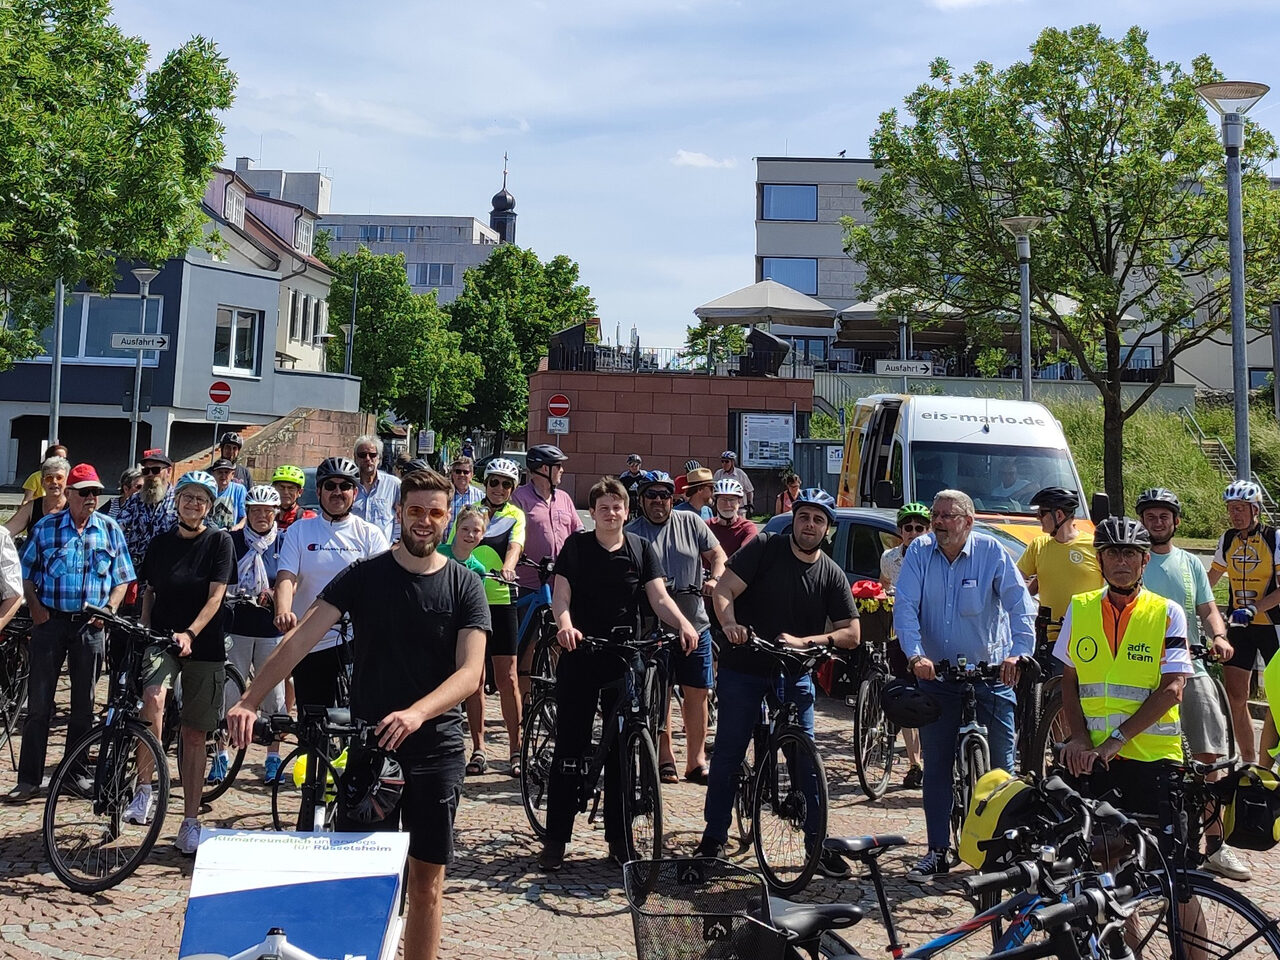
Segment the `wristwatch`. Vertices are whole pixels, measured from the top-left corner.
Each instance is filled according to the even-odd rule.
[[[833,635],[828,635],[826,639],[826,645],[828,650],[832,650],[836,649],[836,645]]]
[[[1112,730],[1108,738],[1116,740],[1122,745],[1126,744],[1129,739],[1118,726]]]

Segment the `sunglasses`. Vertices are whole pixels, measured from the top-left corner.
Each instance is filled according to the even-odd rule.
[[[469,475],[473,472],[471,469],[463,468],[455,469],[451,472],[455,475]]]
[[[648,490],[644,494],[645,499],[654,501],[665,500],[669,500],[673,499],[673,495],[670,491]]]
[[[71,488],[69,492],[77,494],[85,499],[98,497],[102,491],[97,488],[87,488],[81,489]]]
[[[158,475],[164,472],[167,468],[160,465],[154,466],[146,466],[142,467],[141,471],[144,476],[151,476]]]
[[[1037,516],[1040,517],[1051,516],[1055,512],[1051,509],[1038,508],[1036,511]]]
[[[377,459],[379,455],[377,452],[362,452],[356,454],[357,459]]]
[[[903,532],[916,533],[922,533],[927,531],[928,527],[922,524],[906,524],[900,528]]]
[[[437,523],[447,519],[450,514],[449,510],[436,507],[430,508],[416,507],[405,508],[404,512],[406,517],[411,521],[419,520],[425,517]]]
[[[350,481],[325,481],[321,486],[321,490],[325,492],[332,492],[336,491],[347,492],[355,489],[355,484]]]
[[[500,487],[504,489],[510,490],[514,488],[514,483],[510,480],[498,478],[491,478],[486,480],[486,486],[496,488]]]

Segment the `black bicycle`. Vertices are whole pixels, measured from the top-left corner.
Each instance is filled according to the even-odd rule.
[[[119,640],[120,655],[111,676],[104,719],[69,749],[52,776],[44,809],[43,834],[45,848],[55,875],[72,890],[86,894],[111,888],[129,876],[145,859],[163,827],[170,791],[169,770],[160,743],[140,717],[142,675],[147,647],[157,646],[177,652],[178,646],[169,634],[152,631],[134,619],[119,616],[106,609],[85,605],[84,615],[102,622]],[[154,811],[148,824],[134,824],[123,819],[126,810],[140,786],[139,755],[146,752],[156,781],[153,791]]]
[[[1056,665],[1052,652],[1054,642],[1050,637],[1050,627],[1061,628],[1062,619],[1053,620],[1048,607],[1041,606],[1035,622],[1036,649],[1033,660],[1036,670],[1026,666],[1020,675],[1017,692],[1018,702],[1018,726],[1016,743],[1017,765],[1020,772],[1044,775],[1053,761],[1055,744],[1067,739],[1068,735],[1061,693],[1061,664]]]
[[[885,716],[882,706],[882,692],[890,677],[887,654],[887,640],[865,641],[861,646],[861,677],[855,693],[846,697],[846,705],[854,708],[853,727],[854,761],[855,773],[864,792],[870,799],[879,799],[884,795],[892,777],[898,728]]]
[[[15,770],[17,762],[12,740],[14,734],[18,732],[19,724],[27,699],[30,664],[29,659],[29,644],[32,627],[31,617],[18,613],[5,626],[0,636],[0,746],[8,746],[11,764]]]
[[[654,739],[650,729],[650,705],[644,699],[646,663],[666,639],[618,640],[582,637],[577,648],[615,655],[626,667],[619,679],[601,687],[601,692],[614,691],[614,702],[600,724],[598,738],[582,772],[579,811],[589,811],[589,822],[596,822],[603,793],[604,770],[610,754],[615,749],[622,750],[623,766],[621,786],[624,835],[629,859],[656,859],[662,853],[663,815],[660,777]],[[522,749],[521,787],[522,801],[531,826],[538,838],[546,838],[547,800],[556,742],[556,715],[553,688],[539,695],[529,710]]]

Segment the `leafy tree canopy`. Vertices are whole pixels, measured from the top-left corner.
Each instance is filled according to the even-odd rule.
[[[1190,69],[1152,57],[1144,31],[1133,27],[1120,39],[1105,38],[1096,25],[1044,30],[1031,46],[1029,59],[1001,70],[983,62],[959,77],[945,59],[933,61],[928,81],[905,99],[905,120],[896,109],[884,113],[870,146],[882,176],[864,183],[867,224],[844,220],[847,249],[868,271],[859,291],[864,298],[894,290],[884,311],[891,316],[940,305],[946,321],[965,320],[971,345],[1017,350],[1019,283],[1015,243],[998,221],[1015,215],[1047,217],[1032,237],[1031,281],[1035,346],[1042,359],[1073,362],[1102,394],[1106,428],[1105,478],[1114,503],[1122,503],[1122,425],[1167,378],[1180,354],[1229,326],[1224,152],[1217,132],[1195,90],[1197,85],[1222,78],[1207,56],[1196,57]],[[1276,154],[1268,132],[1246,122],[1244,197],[1249,321],[1263,326],[1268,303],[1280,294],[1280,194],[1272,191],[1261,167]],[[1121,372],[1138,347],[1167,343],[1150,383],[1132,400],[1121,396]]]
[[[691,369],[706,369],[709,352],[713,364],[726,361],[746,352],[746,329],[740,325],[723,325],[701,321],[697,326],[686,326],[686,338],[683,354],[687,359]]]
[[[114,287],[117,258],[156,263],[183,253],[200,239],[204,220],[200,204],[213,166],[222,156],[220,112],[230,108],[237,79],[211,40],[197,36],[167,55],[157,69],[147,73],[148,44],[110,24],[107,0],[5,0],[0,3],[0,201],[0,290],[8,299],[13,316],[0,332],[0,370],[40,352],[39,335],[51,318],[51,296],[56,277],[109,292]]]

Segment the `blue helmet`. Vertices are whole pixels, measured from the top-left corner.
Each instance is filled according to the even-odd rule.
[[[674,494],[675,484],[672,478],[668,473],[658,470],[649,471],[639,480],[637,485],[639,493],[642,495],[649,488],[656,485],[661,485],[669,487]]]
[[[793,501],[792,508],[793,516],[801,506],[816,506],[822,509],[826,514],[830,524],[834,525],[837,521],[836,514],[836,502],[833,496],[821,488],[811,487],[802,489]]]
[[[186,473],[179,478],[174,488],[175,496],[185,487],[194,485],[204,489],[209,495],[211,503],[217,500],[217,486],[215,478],[208,472],[200,470],[195,470]]]

